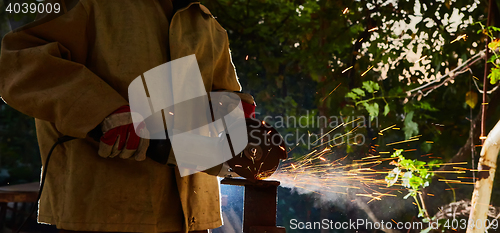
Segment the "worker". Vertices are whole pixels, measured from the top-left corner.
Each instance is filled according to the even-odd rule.
[[[65,135],[78,138],[62,144],[54,150],[46,178],[45,188],[39,203],[38,222],[55,225],[64,232],[203,232],[221,226],[218,179],[201,172],[181,178],[177,169],[157,163],[145,157],[148,141],[137,136],[129,123],[120,122],[116,116],[130,111],[127,90],[130,83],[145,72],[169,61],[195,54],[207,92],[220,89],[235,91],[241,90],[230,56],[227,33],[206,7],[195,1],[165,0],[128,0],[114,1],[92,0],[53,0],[62,5],[63,12],[58,15],[47,14],[34,22],[7,34],[3,39],[0,60],[0,95],[6,103],[25,114],[35,118],[39,146],[43,165],[51,147],[57,139]],[[95,132],[102,134],[96,141],[92,139]]]

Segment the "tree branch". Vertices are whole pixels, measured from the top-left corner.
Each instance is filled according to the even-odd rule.
[[[411,93],[417,91],[422,90],[430,86],[435,83],[439,82],[443,79],[449,77],[447,76],[454,77],[456,72],[463,69],[467,68],[471,65],[480,60],[482,60],[479,58],[483,58],[485,51],[486,50],[482,50],[481,52],[470,58],[465,62],[451,71],[433,81],[423,85],[417,88],[415,88],[407,92],[407,93]],[[431,88],[428,89],[432,89],[432,86]]]

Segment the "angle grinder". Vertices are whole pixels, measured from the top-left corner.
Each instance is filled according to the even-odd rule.
[[[245,103],[245,98],[241,98],[245,115],[245,120],[248,142],[242,151],[236,151],[231,147],[232,158],[216,166],[203,170],[203,172],[212,175],[222,177],[242,177],[251,181],[261,180],[269,177],[278,169],[281,160],[287,159],[287,152],[285,143],[282,137],[275,128],[263,121],[254,118],[254,108],[247,108],[248,103]],[[176,166],[175,157],[172,152],[172,145],[167,133],[167,139],[150,139],[150,144],[147,152],[147,156],[158,163]],[[227,130],[221,134],[227,136],[227,140],[231,145],[231,139],[228,132],[232,129]],[[231,105],[225,102],[218,100],[219,105]],[[252,109],[249,114],[248,109]],[[234,105],[231,106],[238,106],[238,104]]]

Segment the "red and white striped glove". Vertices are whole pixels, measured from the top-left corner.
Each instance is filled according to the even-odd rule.
[[[146,156],[146,152],[149,145],[149,139],[139,137],[134,129],[134,124],[133,124],[129,106],[122,106],[112,113],[112,114],[105,118],[101,125],[103,135],[100,139],[100,142],[98,154],[102,157],[107,158],[112,158],[118,156],[123,159],[134,157],[135,160],[140,161],[145,160]],[[137,129],[140,135],[146,135],[149,133],[142,122]]]
[[[256,104],[253,97],[250,94],[238,92],[227,92],[230,94],[225,95],[221,95],[219,102],[219,104],[226,103],[228,107],[222,112],[226,111],[229,112],[236,108],[238,106],[236,105],[238,101],[235,101],[235,97],[239,97],[241,101],[242,108],[245,118],[255,118],[255,110]],[[219,112],[218,116],[223,116],[224,114]],[[223,109],[217,108],[221,111]]]

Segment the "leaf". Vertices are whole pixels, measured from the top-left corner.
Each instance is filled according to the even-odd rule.
[[[424,217],[425,215],[425,209],[420,209],[419,212],[418,217],[421,218],[419,217]]]
[[[365,96],[365,92],[361,89],[359,88],[355,88],[351,90],[352,92],[360,96],[364,97]]]
[[[420,167],[425,165],[426,163],[427,162],[415,160],[414,162],[415,166]]]
[[[423,101],[419,101],[418,104],[420,105],[419,107],[424,110],[435,111],[440,111],[437,108],[433,107],[427,102]]]
[[[421,177],[424,177],[422,178],[427,179],[429,175],[428,170],[426,169],[420,169],[419,172]]]
[[[401,171],[399,167],[395,167],[392,171],[389,172],[388,176],[386,176],[385,180],[387,184],[387,187],[391,187],[392,186],[397,182],[399,175]]]
[[[384,108],[384,113],[383,111],[384,116],[388,116],[387,115],[390,111],[389,104],[386,104]]]
[[[405,172],[402,178],[402,185],[407,188],[410,188],[411,187],[410,180],[413,176],[412,172],[410,171],[406,171],[408,172]]]
[[[402,152],[403,152],[403,149],[399,149],[397,150],[390,156],[394,158],[395,157],[400,157]]]
[[[350,98],[354,100],[360,99],[360,97],[356,94],[352,92],[350,92],[346,94],[346,97]]]
[[[351,147],[353,146],[347,145],[346,153],[350,153],[354,152],[354,149]]]
[[[423,185],[424,181],[420,177],[416,176],[412,176],[409,180],[409,184],[410,184],[412,188],[416,190],[419,189],[420,186]]]
[[[500,28],[493,26],[489,26],[489,29],[495,31],[499,31],[500,33]]]
[[[498,59],[500,59],[500,55],[496,54],[493,54],[488,60],[489,63],[496,63],[494,62]]]
[[[403,128],[405,135],[406,139],[408,139],[413,136],[418,134],[419,130],[418,129],[418,125],[417,123],[412,121],[413,116],[414,112],[412,111],[409,113],[408,113],[404,120],[404,128]]]
[[[364,89],[366,89],[366,91],[370,93],[374,93],[374,92],[379,90],[380,88],[378,84],[379,83],[376,83],[372,81],[365,81],[364,83],[363,81],[363,85],[362,83]]]
[[[477,103],[478,99],[478,94],[476,92],[470,91],[466,93],[465,102],[473,109],[474,109]]]
[[[428,168],[432,168],[434,167],[438,168],[440,167],[439,163],[440,164],[443,162],[440,160],[433,160],[427,163],[428,167]]]
[[[500,45],[500,39],[496,39],[494,40],[488,44],[488,46],[491,50],[495,51]]]
[[[407,168],[411,166],[413,163],[412,161],[408,159],[404,159],[404,157],[401,158],[400,156],[401,161],[399,162],[401,167]]]
[[[376,103],[371,104],[364,102],[363,105],[365,107],[369,114],[372,120],[376,117],[378,116],[379,112],[379,105]]]
[[[488,76],[489,79],[490,77],[490,83],[492,84],[496,84],[499,80],[500,82],[500,69],[498,68],[493,68],[492,67],[491,72]]]
[[[312,80],[316,81],[317,83],[319,81],[320,77],[321,76],[315,73],[311,73],[310,75]]]
[[[432,146],[432,144],[428,143],[422,143],[420,147],[421,148],[423,152],[427,153],[431,150]]]

